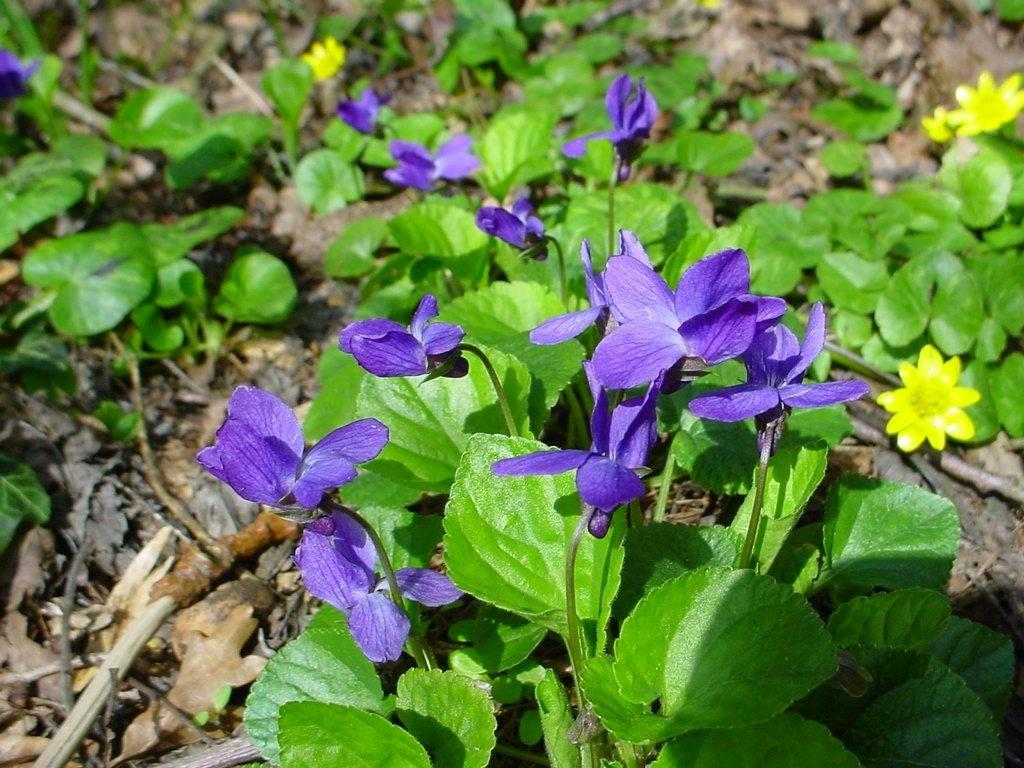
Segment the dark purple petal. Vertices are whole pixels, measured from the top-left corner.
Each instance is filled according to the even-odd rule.
[[[679,324],[675,311],[673,296],[664,279],[650,267],[638,260],[627,256],[614,256],[609,260],[603,275],[605,288],[613,314],[620,322],[641,320],[654,321],[675,329]]]
[[[557,316],[545,321],[530,332],[530,342],[539,345],[555,345],[576,337],[585,331],[594,324],[605,310],[601,307],[597,307]]]
[[[333,541],[335,548],[348,560],[362,567],[367,591],[371,588],[375,581],[377,558],[376,551],[372,541],[361,524],[347,514],[337,512],[330,515],[334,524]]]
[[[456,180],[467,176],[479,168],[481,162],[470,152],[472,140],[468,135],[462,134],[453,137],[440,148],[434,158],[438,176],[450,180]]]
[[[536,216],[530,215],[526,217],[525,226],[527,236],[527,240],[539,241],[543,239],[545,234],[545,228],[543,222]]]
[[[433,173],[433,164],[430,165],[429,169],[422,166],[403,163],[396,168],[386,169],[383,174],[388,181],[398,186],[403,186],[426,191],[432,187],[435,177]]]
[[[681,322],[719,306],[725,302],[749,293],[750,273],[749,262],[744,251],[740,249],[726,249],[696,262],[682,273],[674,297],[676,311]]]
[[[592,362],[585,360],[582,364],[590,389],[594,405],[590,422],[592,439],[592,450],[597,454],[608,455],[610,445],[609,441],[610,421],[608,395],[598,379]]]
[[[222,468],[223,479],[238,495],[247,500],[275,506],[290,492],[301,455],[292,452],[291,448],[277,438],[260,436],[248,426],[234,419],[228,419],[217,432],[217,449]]]
[[[197,461],[212,475],[223,482],[227,482],[222,459],[217,445],[213,445],[205,448],[198,452],[196,456]]]
[[[588,532],[593,536],[598,539],[602,538],[606,535],[612,520],[612,513],[595,508],[591,514],[588,524]]]
[[[433,166],[433,159],[428,149],[419,143],[397,140],[392,140],[389,144],[389,149],[392,156],[397,162],[426,162]]]
[[[409,330],[416,339],[423,341],[423,332],[428,322],[438,315],[438,303],[436,297],[430,294],[425,294],[421,299],[410,321]]]
[[[620,129],[626,124],[626,105],[633,89],[631,77],[627,74],[622,74],[613,81],[606,92],[605,99],[606,110],[612,123],[616,129]]]
[[[865,382],[858,380],[848,380],[822,383],[797,384],[784,386],[780,390],[782,402],[791,407],[798,408],[809,408],[825,406],[855,400],[865,396],[871,390]]]
[[[700,395],[692,399],[688,407],[697,417],[726,422],[741,421],[766,412],[778,406],[780,400],[778,390],[774,387],[743,384]]]
[[[456,348],[462,341],[465,336],[465,332],[459,325],[440,322],[433,322],[428,325],[423,335],[423,344],[424,350],[428,356],[435,356],[447,354]]]
[[[358,336],[369,338],[379,339],[390,333],[406,333],[406,328],[393,320],[381,318],[375,318],[355,322],[343,329],[339,337],[339,344],[341,351],[352,354],[352,339]]]
[[[354,464],[363,463],[376,458],[387,444],[389,437],[389,429],[375,418],[364,418],[335,429],[318,442],[307,454],[303,462],[303,468],[308,464],[337,457],[341,457]]]
[[[398,570],[395,575],[402,593],[406,597],[427,606],[434,607],[445,605],[453,602],[462,597],[464,593],[456,587],[448,576],[429,569],[408,567]]]
[[[660,389],[652,383],[643,397],[630,399],[617,406],[612,413],[609,433],[610,457],[630,468],[638,468],[646,465],[649,452],[657,439],[656,401]]]
[[[257,435],[276,438],[286,445],[296,454],[301,454],[304,448],[304,440],[300,425],[292,410],[277,396],[260,388],[242,385],[236,388],[230,397],[227,407],[228,419],[236,420],[244,424]]]
[[[409,333],[404,331],[391,333],[379,339],[367,338],[358,335],[351,340],[351,352],[361,367],[377,376],[388,377],[420,375],[426,373],[427,361],[422,344]]]
[[[582,157],[586,152],[586,146],[589,141],[600,139],[610,139],[614,136],[614,131],[602,131],[575,138],[564,143],[562,149],[563,153],[568,157],[576,159]]]
[[[483,207],[477,212],[475,220],[479,229],[485,233],[498,238],[516,248],[523,249],[529,247],[525,241],[526,233],[526,227],[524,222],[511,213],[501,208],[495,207]]]
[[[535,452],[522,456],[499,460],[492,465],[492,473],[499,476],[550,475],[563,473],[579,467],[592,455],[588,452],[577,450],[549,450]]]
[[[328,458],[322,454],[312,461],[305,462],[291,490],[292,495],[297,503],[303,508],[310,509],[319,505],[325,493],[348,483],[356,478],[357,472],[353,464],[344,458],[336,457]]]
[[[652,266],[648,255],[645,249],[639,241],[635,233],[628,230],[619,230],[619,254],[633,259],[647,266]]]
[[[521,195],[513,204],[511,208],[511,213],[524,224],[534,211],[533,205],[532,207],[527,196]]]
[[[357,560],[346,557],[334,543],[333,536],[320,534],[306,527],[293,558],[300,570],[305,589],[311,594],[346,613],[356,601],[367,593],[372,585],[372,574],[368,576],[365,567]]]
[[[645,489],[642,482],[631,469],[616,461],[595,455],[586,461],[579,469],[576,476],[577,487],[582,501],[608,513],[619,505],[627,503],[643,495]]]
[[[389,598],[376,592],[364,596],[355,603],[348,612],[350,634],[368,659],[376,663],[395,661],[401,656],[403,647],[409,633],[410,625],[408,618]]]
[[[372,134],[375,126],[376,118],[376,109],[370,110],[362,103],[351,100],[344,100],[337,105],[336,112],[338,118],[357,131],[364,134]]]
[[[596,274],[593,267],[590,241],[585,238],[581,241],[580,258],[584,268],[585,286],[588,299],[593,308],[604,307],[608,304],[603,277]]]
[[[732,300],[715,309],[686,321],[680,327],[679,332],[685,341],[686,354],[702,357],[708,365],[714,365],[742,354],[750,345],[753,340],[756,328],[756,306],[750,303]]]
[[[636,97],[627,108],[625,116],[625,126],[637,135],[646,139],[658,115],[658,108],[655,99],[646,89],[643,82],[643,78],[639,78],[636,91]]]
[[[768,297],[746,296],[743,300],[752,301],[757,305],[757,314],[758,332],[774,325],[776,321],[784,315],[788,308],[786,302],[782,299],[774,297]]]
[[[826,320],[824,308],[821,302],[817,302],[811,307],[803,341],[800,346],[799,356],[795,364],[788,373],[787,379],[791,382],[798,382],[824,347],[826,327]]]
[[[595,350],[593,361],[598,377],[605,386],[615,389],[625,389],[654,381],[657,377],[689,352],[679,333],[674,329],[657,322],[645,321],[634,321],[620,326],[602,340]]]

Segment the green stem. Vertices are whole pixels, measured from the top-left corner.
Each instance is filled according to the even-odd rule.
[[[569,414],[570,422],[573,426],[573,431],[578,435],[579,439],[575,444],[582,449],[589,449],[589,432],[584,414],[583,406],[576,392],[571,385],[562,390],[569,404]]]
[[[608,255],[609,259],[615,252],[615,191],[618,181],[622,162],[617,159],[613,163],[613,169],[608,188]]]
[[[766,481],[768,467],[771,455],[772,441],[770,434],[758,435],[761,442],[759,461],[755,482],[755,493],[753,506],[739,562],[739,569],[747,568],[750,563],[758,528],[763,504]],[[766,428],[771,431],[772,426]]]
[[[644,526],[644,520],[639,500],[635,499],[629,503],[629,513],[630,527],[637,528]]]
[[[373,526],[354,509],[340,504],[329,498],[325,498],[321,503],[321,507],[331,512],[338,512],[349,517],[362,527],[373,544],[377,557],[389,587],[391,599],[398,606],[400,610],[408,616],[408,613],[394,569],[383,543]],[[407,641],[408,649],[419,667],[429,670],[433,667],[421,639],[410,632]]]
[[[498,754],[515,758],[521,762],[544,766],[550,766],[549,760],[542,755],[502,744],[496,744],[493,751]]]
[[[670,445],[661,477],[658,496],[653,515],[653,522],[662,522],[665,518],[669,493],[671,489],[675,466],[675,455],[673,449],[675,437]]]
[[[519,435],[507,396],[503,386],[491,362],[485,353],[474,345],[464,343],[459,345],[459,349],[474,355],[482,362],[490,379],[505,419],[509,435],[515,437]]]
[[[585,640],[577,611],[575,574],[578,551],[593,511],[592,507],[585,504],[567,551],[565,578],[566,598],[567,648],[569,652],[574,684],[574,697],[576,702],[578,715],[586,711],[589,705],[583,692],[579,676],[584,666],[587,656]],[[583,743],[579,745],[583,765],[595,768],[600,764],[592,744]]]
[[[899,378],[878,368],[861,356],[830,341],[825,341],[825,349],[838,364],[850,370],[895,387],[902,387],[903,383]]]
[[[567,282],[565,261],[562,247],[558,241],[554,238],[549,236],[545,236],[544,240],[554,245],[558,261],[559,272],[560,294],[563,305],[568,309],[568,303]]]

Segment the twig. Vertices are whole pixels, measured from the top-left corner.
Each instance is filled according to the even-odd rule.
[[[970,484],[983,493],[996,493],[1019,504],[1024,504],[1024,487],[1009,478],[995,474],[974,466],[948,451],[944,451],[937,454],[929,454],[928,459],[933,463],[937,462],[940,469],[956,479]],[[891,440],[883,432],[852,415],[855,436],[868,443],[884,447],[891,446]]]
[[[189,756],[179,758],[168,763],[160,764],[165,768],[228,768],[245,763],[259,761],[260,754],[247,735],[233,738]]]
[[[871,377],[882,383],[888,384],[897,387],[902,387],[903,383],[899,378],[880,369],[861,356],[830,341],[825,341],[825,348],[837,363],[848,369]]]
[[[21,684],[31,683],[52,675],[60,673],[64,667],[61,661],[56,661],[49,664],[38,667],[34,669],[22,672],[9,672],[0,674],[0,688]],[[71,660],[69,666],[71,670],[75,670],[102,663],[106,656],[105,654],[90,654],[83,657]]]
[[[56,91],[52,96],[53,103],[56,107],[78,121],[89,126],[102,133],[106,134],[112,121],[109,117],[88,106],[62,91]]]
[[[82,542],[75,552],[66,575],[62,598],[62,612],[60,624],[61,632],[59,642],[62,687],[66,712],[70,712],[74,705],[74,697],[72,689],[72,662],[70,618],[74,607],[74,602],[77,586],[77,577],[85,564],[86,556],[91,548],[91,539],[88,533],[84,537]]]
[[[218,56],[212,56],[211,62],[233,85],[243,92],[261,114],[267,117],[274,117],[274,111],[267,103],[265,99],[242,78],[238,72]]]

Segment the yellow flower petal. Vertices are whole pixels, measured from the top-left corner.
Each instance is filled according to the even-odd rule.
[[[940,451],[944,449],[946,444],[946,432],[944,427],[944,423],[935,423],[942,420],[934,420],[926,425],[926,434],[929,444],[936,450]]]
[[[977,89],[980,94],[992,92],[996,90],[994,78],[991,72],[987,71],[983,71],[979,76]]]
[[[1019,73],[1014,73],[1001,84],[998,89],[999,95],[1005,99],[1012,99],[1020,89],[1021,77]]]
[[[961,359],[957,356],[953,356],[943,364],[940,378],[943,383],[950,387],[954,387],[960,376],[962,371]]]
[[[920,350],[917,368],[920,376],[925,379],[937,378],[941,375],[943,365],[943,361],[940,353],[933,345],[927,344]]]
[[[916,385],[919,379],[918,370],[915,366],[909,363],[901,363],[899,367],[899,374],[900,378],[906,387],[912,387]]]
[[[981,397],[981,393],[976,389],[968,387],[953,387],[950,399],[953,405],[960,408],[968,407],[979,401]]]
[[[918,425],[914,426],[900,433],[897,439],[897,444],[899,448],[905,452],[911,452],[921,445],[925,438],[925,430]]]
[[[966,413],[957,407],[946,414],[946,432],[956,440],[965,441],[972,439],[975,433],[975,428],[971,419]]]
[[[895,412],[906,408],[909,402],[909,394],[907,388],[898,389],[881,393],[876,399],[877,403],[890,412]]]
[[[889,434],[896,434],[904,431],[908,429],[918,421],[917,415],[912,410],[901,410],[891,417],[886,425],[886,432]]]

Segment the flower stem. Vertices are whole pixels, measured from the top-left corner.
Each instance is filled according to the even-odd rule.
[[[772,439],[761,439],[759,463],[755,480],[755,492],[752,511],[739,561],[739,569],[747,568],[750,562],[758,529],[763,504],[767,473],[769,462],[771,457]],[[767,429],[773,429],[770,425]]]
[[[544,240],[554,245],[557,255],[559,271],[560,295],[563,304],[569,309],[567,302],[568,300],[566,271],[563,250],[559,242],[554,237],[546,236]]]
[[[459,345],[459,349],[474,355],[482,362],[494,388],[497,399],[504,416],[509,434],[514,437],[519,435],[507,396],[503,386],[491,362],[485,353],[474,345],[464,343]]]
[[[321,503],[321,507],[332,512],[338,512],[349,517],[360,525],[366,533],[374,547],[379,562],[389,587],[390,595],[393,602],[408,616],[408,612],[397,579],[395,571],[382,541],[373,526],[354,509],[340,504],[329,498],[325,498]],[[408,649],[419,667],[429,670],[434,666],[431,661],[420,638],[410,633],[407,639]]]
[[[613,169],[608,188],[608,255],[609,259],[613,255],[615,245],[615,190],[618,182],[621,166],[621,161],[617,159],[613,163]]]
[[[652,518],[654,522],[662,522],[665,518],[669,493],[670,493],[675,466],[675,455],[673,450],[674,438],[670,445],[661,477],[657,501]]]
[[[569,653],[574,683],[574,696],[579,714],[584,713],[589,705],[585,697],[580,681],[580,675],[587,657],[586,645],[577,611],[575,574],[578,551],[594,508],[585,504],[567,551],[565,577],[566,599],[566,614],[567,632],[566,643]],[[585,743],[580,744],[581,758],[584,766],[598,766],[598,760],[592,745]]]

